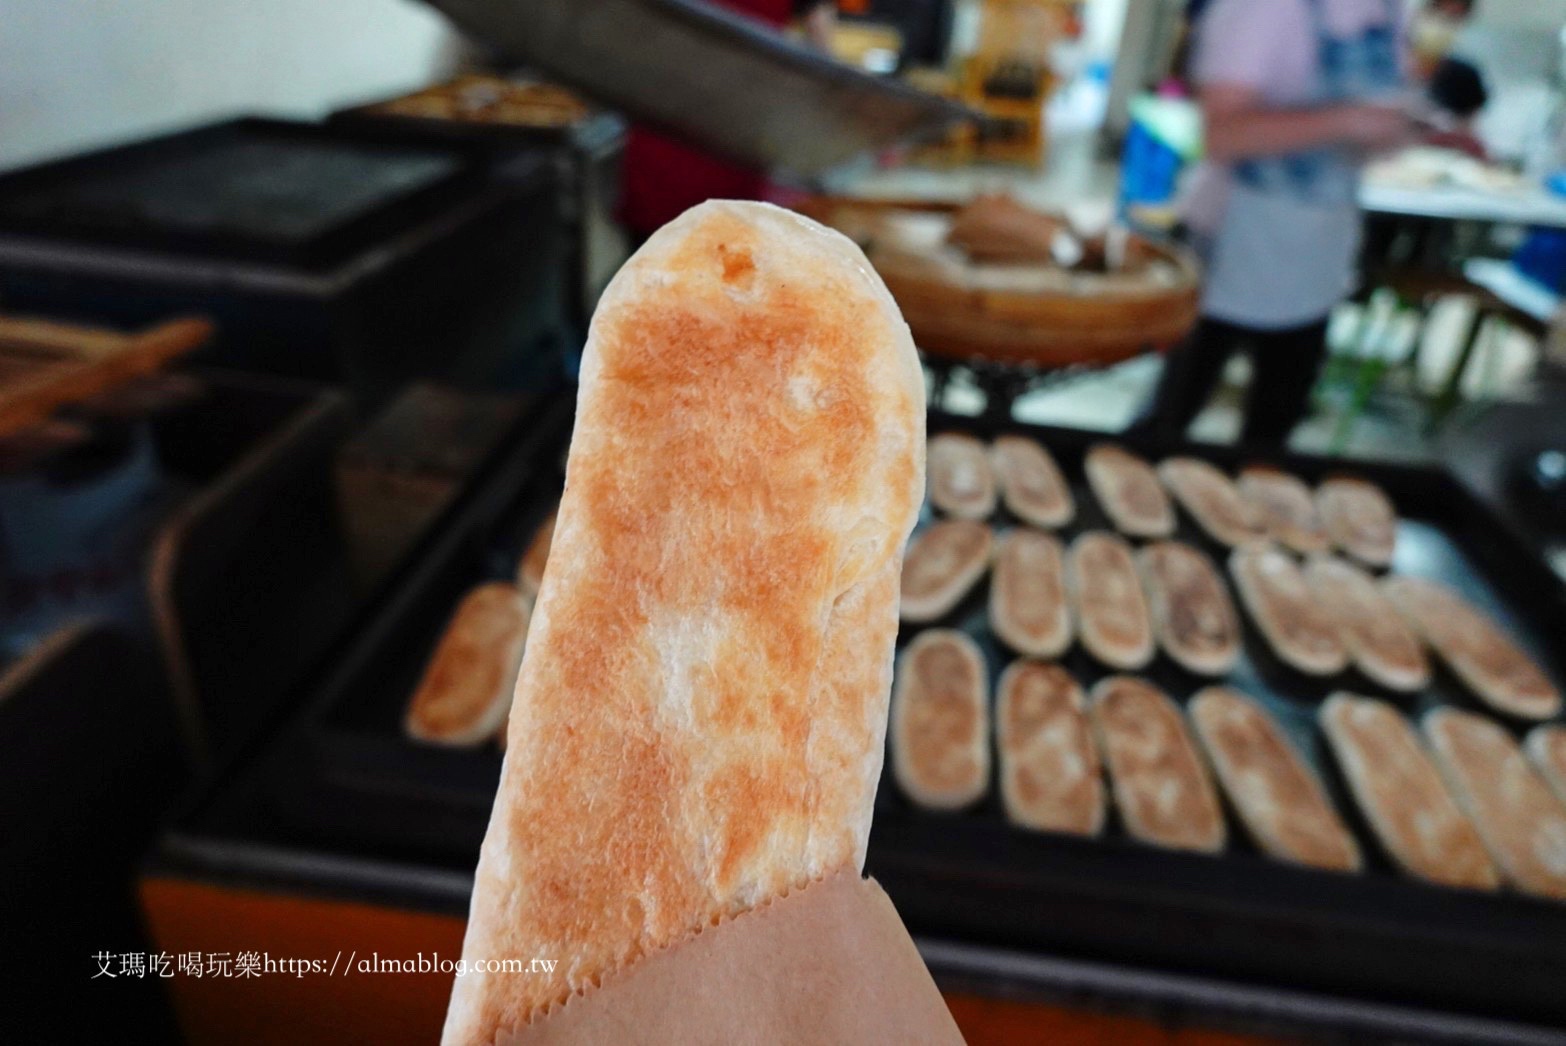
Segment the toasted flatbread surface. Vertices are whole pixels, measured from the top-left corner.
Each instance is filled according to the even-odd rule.
[[[1075,515],[1075,502],[1070,488],[1050,452],[1035,440],[1023,436],[1005,435],[997,438],[992,445],[991,456],[1005,507],[1018,518],[1038,527],[1057,528],[1069,524]]]
[[[1545,781],[1562,801],[1566,803],[1566,727],[1555,725],[1535,727],[1526,738],[1525,746],[1528,756]]]
[[[1024,655],[1045,658],[1057,657],[1071,645],[1073,633],[1066,589],[1063,550],[1058,539],[1044,532],[1025,527],[1012,529],[1000,538],[991,580],[989,611],[992,631],[1010,648]]]
[[[1263,529],[1273,540],[1298,553],[1307,554],[1328,550],[1330,543],[1317,511],[1311,488],[1297,477],[1270,466],[1250,466],[1241,471],[1237,483],[1241,495],[1250,503],[1257,514]]]
[[[513,688],[529,630],[528,602],[516,586],[505,582],[489,582],[473,588],[458,605],[438,643],[405,712],[404,728],[411,737],[426,742],[456,746],[475,745],[489,738],[502,726],[511,705]]]
[[[974,641],[961,631],[930,628],[914,638],[900,655],[892,705],[891,736],[894,775],[902,791],[917,804],[933,810],[957,810],[978,800],[987,792],[990,771],[988,677],[983,656]]]
[[[1174,510],[1154,468],[1145,460],[1115,443],[1100,443],[1089,449],[1084,460],[1084,470],[1095,497],[1115,528],[1128,536],[1142,538],[1167,537],[1174,532],[1176,521]]]
[[[1507,731],[1485,717],[1451,708],[1440,708],[1424,716],[1422,728],[1435,760],[1455,798],[1473,822],[1488,851],[1508,883],[1519,890],[1541,896],[1566,899],[1566,804],[1553,794]]]
[[[921,530],[909,544],[900,579],[900,613],[903,620],[915,623],[930,622],[948,613],[970,592],[989,567],[995,539],[988,525],[971,521],[948,520],[935,523]]]
[[[1326,610],[1353,662],[1367,678],[1389,689],[1411,693],[1429,684],[1430,671],[1423,644],[1373,578],[1361,568],[1344,559],[1326,554],[1310,557],[1305,566],[1305,576],[1319,604]]]
[[[1260,516],[1227,475],[1209,462],[1194,457],[1172,457],[1161,462],[1157,469],[1160,479],[1206,535],[1214,541],[1232,547],[1263,536]]]
[[[1382,568],[1391,564],[1395,551],[1398,521],[1394,504],[1379,487],[1365,480],[1349,477],[1334,477],[1324,481],[1318,486],[1315,497],[1318,514],[1333,546],[1367,566]]]
[[[1012,663],[1002,674],[997,688],[996,727],[1000,790],[1009,821],[1036,830],[1098,836],[1105,820],[1105,785],[1081,687],[1061,666],[1025,660]]]
[[[1241,649],[1240,621],[1222,577],[1206,554],[1192,546],[1172,541],[1159,541],[1142,548],[1137,555],[1137,565],[1143,581],[1155,637],[1168,656],[1189,671],[1203,675],[1223,675],[1234,667]]]
[[[1500,880],[1475,828],[1453,799],[1412,727],[1396,709],[1382,701],[1340,693],[1329,698],[1318,713],[1319,722],[1339,768],[1359,808],[1389,856],[1408,874],[1441,884],[1477,889],[1496,889]]]
[[[997,482],[986,445],[972,436],[956,433],[944,433],[930,438],[928,446],[928,494],[932,507],[955,519],[984,520],[994,513],[997,502]]]
[[[1089,531],[1076,537],[1067,556],[1067,582],[1075,610],[1078,634],[1085,649],[1102,663],[1119,670],[1136,670],[1150,663],[1155,649],[1148,607],[1130,547],[1121,537],[1106,531]]]
[[[599,303],[585,351],[564,497],[518,683],[500,788],[479,860],[464,952],[468,960],[542,956],[559,960],[552,973],[471,973],[456,980],[444,1035],[449,1043],[488,1042],[617,967],[825,874],[862,864],[882,754],[895,637],[902,550],[922,502],[925,405],[919,360],[894,301],[849,239],[785,211],[763,204],[712,202],[694,208],[653,236],[619,272]]]
[[[1312,590],[1297,562],[1280,548],[1264,541],[1238,548],[1230,555],[1230,572],[1241,600],[1278,659],[1300,671],[1313,676],[1330,676],[1344,670],[1350,661],[1333,619]]]
[[[1327,796],[1320,780],[1258,703],[1230,687],[1208,687],[1194,696],[1188,708],[1194,731],[1218,779],[1249,834],[1263,851],[1281,860],[1337,871],[1356,871],[1362,865],[1358,846]]]
[[[1531,657],[1487,616],[1443,584],[1423,578],[1400,576],[1384,579],[1382,589],[1410,625],[1476,696],[1496,710],[1521,718],[1539,720],[1559,714],[1562,695]]]
[[[1160,690],[1142,679],[1115,675],[1100,681],[1093,689],[1090,708],[1095,732],[1109,772],[1115,805],[1129,834],[1139,840],[1167,848],[1214,852],[1222,850],[1226,841],[1225,825],[1214,789],[1177,706]]]

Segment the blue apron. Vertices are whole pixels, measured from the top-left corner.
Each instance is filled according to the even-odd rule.
[[[1353,148],[1335,146],[1238,162],[1232,166],[1227,205],[1216,235],[1206,253],[1208,267],[1202,307],[1204,315],[1244,326],[1273,330],[1321,321],[1350,289],[1359,243],[1361,219],[1356,200],[1361,154]],[[1371,102],[1393,103],[1404,85],[1398,57],[1398,9],[1394,0],[1385,1],[1386,18],[1351,37],[1333,36],[1320,0],[1308,0],[1316,35],[1316,81],[1304,107]]]

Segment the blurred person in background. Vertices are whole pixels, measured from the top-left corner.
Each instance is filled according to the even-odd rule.
[[[1442,59],[1433,70],[1427,86],[1427,96],[1431,104],[1444,116],[1442,124],[1429,138],[1427,144],[1455,149],[1481,160],[1487,159],[1486,148],[1473,131],[1474,120],[1488,102],[1489,94],[1482,75],[1478,68],[1464,59],[1449,56]]]
[[[1408,33],[1411,72],[1414,78],[1424,84],[1427,102],[1436,110],[1437,129],[1428,144],[1455,149],[1480,159],[1485,159],[1485,149],[1472,130],[1474,118],[1487,103],[1489,96],[1481,71],[1470,62],[1456,55],[1462,31],[1474,13],[1474,0],[1429,0],[1413,15]]]
[[[761,199],[769,192],[768,173],[715,156],[640,125],[631,126],[624,152],[620,217],[638,243],[689,208],[709,199]],[[808,46],[828,52],[835,23],[836,6],[828,0],[716,0],[716,6],[745,15],[780,31],[796,18],[801,22]]]
[[[1411,71],[1416,78],[1430,83],[1441,63],[1452,53],[1461,32],[1474,12],[1474,0],[1427,0],[1411,17],[1408,32]]]
[[[1206,157],[1183,217],[1206,268],[1200,320],[1189,341],[1170,354],[1149,415],[1140,426],[1178,438],[1206,403],[1234,352],[1247,351],[1253,364],[1240,440],[1252,446],[1280,447],[1306,412],[1311,389],[1326,354],[1325,332],[1331,310],[1351,288],[1362,226],[1356,186],[1366,158],[1417,140],[1401,46],[1401,0],[1207,0],[1196,27],[1191,71],[1205,119]]]

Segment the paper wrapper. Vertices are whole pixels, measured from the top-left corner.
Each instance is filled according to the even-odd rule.
[[[519,1046],[654,1043],[692,1044],[893,1042],[907,1044],[960,1044],[964,1040],[888,897],[875,882],[847,872],[819,882],[641,960],[502,1042]]]

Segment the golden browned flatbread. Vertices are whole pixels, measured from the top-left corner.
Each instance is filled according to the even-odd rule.
[[[1566,899],[1566,805],[1549,790],[1511,736],[1498,725],[1480,715],[1442,707],[1424,716],[1422,728],[1438,767],[1459,804],[1469,816],[1505,880],[1516,889],[1541,896]]]
[[[474,746],[490,738],[505,722],[529,629],[528,603],[514,584],[493,581],[474,588],[463,598],[441,637],[404,715],[405,732],[417,740],[453,746]]]
[[[1174,532],[1176,521],[1173,507],[1153,467],[1146,461],[1116,444],[1100,443],[1089,449],[1084,460],[1085,473],[1096,498],[1116,529],[1131,537],[1148,538],[1167,537]]]
[[[1398,522],[1395,507],[1383,491],[1371,482],[1349,477],[1334,477],[1321,483],[1316,492],[1315,499],[1318,514],[1332,545],[1367,566],[1383,568],[1391,564],[1395,551]]]
[[[1558,714],[1562,704],[1561,693],[1528,655],[1487,616],[1442,584],[1422,578],[1403,576],[1384,579],[1382,589],[1404,618],[1475,695],[1495,709],[1520,718],[1542,720]]]
[[[997,502],[997,483],[986,446],[980,440],[964,434],[945,433],[930,438],[928,446],[928,496],[932,506],[954,519],[985,520],[994,513]]]
[[[1046,528],[1057,528],[1069,524],[1075,516],[1075,503],[1072,493],[1052,455],[1036,441],[1026,437],[1006,435],[994,440],[991,453],[1005,508],[1024,522]]]
[[[1303,555],[1328,550],[1329,540],[1316,509],[1312,491],[1303,481],[1292,475],[1268,466],[1250,466],[1241,471],[1237,485],[1241,494],[1253,507],[1267,535],[1284,546]]]
[[[1562,801],[1566,803],[1566,727],[1555,725],[1535,727],[1526,738],[1525,749],[1540,775]]]
[[[1189,713],[1195,732],[1218,779],[1249,834],[1263,851],[1281,860],[1337,871],[1357,871],[1362,863],[1358,847],[1327,796],[1319,779],[1289,742],[1273,719],[1253,700],[1229,687],[1209,687],[1199,692],[1190,702]]]
[[[858,249],[848,239],[777,207],[712,201],[692,209],[654,235],[620,270],[598,304],[584,355],[565,492],[517,689],[499,792],[478,864],[463,958],[469,961],[541,956],[557,961],[551,973],[471,973],[456,979],[444,1035],[446,1043],[489,1042],[614,970],[712,923],[839,870],[862,866],[881,761],[895,637],[902,551],[922,501],[925,403],[921,365],[895,304]]]
[[[912,639],[899,658],[891,712],[891,744],[894,776],[903,792],[915,803],[933,810],[957,810],[978,800],[987,792],[990,771],[988,677],[982,654],[972,639],[955,630],[929,629]]]
[[[1218,543],[1233,547],[1263,536],[1260,516],[1227,475],[1209,462],[1190,457],[1174,457],[1164,460],[1158,467],[1158,475],[1165,485],[1206,535]]]
[[[1259,542],[1236,549],[1230,556],[1229,569],[1242,602],[1278,658],[1303,673],[1329,677],[1346,669],[1349,658],[1330,613],[1317,599],[1295,559],[1273,544]]]
[[[947,614],[967,595],[989,567],[994,543],[992,530],[985,524],[960,519],[934,523],[920,531],[909,544],[901,575],[900,592],[900,612],[902,619],[914,623],[930,622]]]
[[[1381,701],[1339,693],[1325,701],[1317,718],[1353,798],[1389,856],[1408,874],[1445,885],[1494,890],[1500,880],[1473,825],[1456,804],[1409,723],[1395,708]]]
[[[1421,642],[1371,576],[1347,560],[1328,555],[1312,556],[1305,565],[1305,577],[1319,604],[1326,610],[1353,662],[1367,678],[1389,689],[1406,692],[1418,691],[1430,682],[1430,670]]]
[[[1241,649],[1240,621],[1222,578],[1206,554],[1191,546],[1175,541],[1159,541],[1144,547],[1137,555],[1137,563],[1147,597],[1154,636],[1169,657],[1192,673],[1211,676],[1224,675],[1234,667]]]
[[[1089,531],[1078,536],[1069,549],[1067,560],[1067,585],[1074,605],[1078,634],[1085,649],[1102,663],[1119,670],[1136,670],[1150,663],[1155,650],[1149,612],[1130,546],[1121,538],[1107,531]]]
[[[1062,548],[1058,539],[1044,532],[1022,527],[1009,531],[999,539],[990,588],[989,614],[992,631],[1011,649],[1025,655],[1044,658],[1058,657],[1071,645],[1073,633],[1066,591]]]
[[[1215,853],[1225,848],[1226,830],[1220,807],[1207,772],[1195,748],[1180,711],[1164,693],[1142,679],[1116,675],[1100,681],[1091,692],[1091,720],[1110,775],[1113,797],[1127,831],[1134,839],[1168,848]]]
[[[536,598],[550,552],[556,521],[556,513],[552,511],[534,533],[518,566],[518,583],[524,594],[530,599]]]
[[[1102,831],[1105,815],[1105,791],[1097,748],[1092,735],[1082,688],[1062,667],[1026,660],[1013,663],[1002,673],[997,689],[996,726],[1000,790],[1009,821],[1036,830],[1096,836]]]

